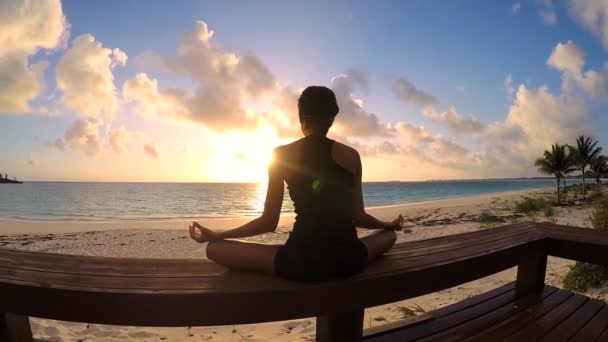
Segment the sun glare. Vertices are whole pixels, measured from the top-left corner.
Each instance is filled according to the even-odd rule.
[[[217,181],[226,182],[263,182],[267,181],[267,171],[272,159],[272,150],[284,142],[277,138],[271,128],[266,129],[260,129],[251,133],[237,132],[232,132],[219,136],[217,143],[216,153],[210,165],[210,176]]]

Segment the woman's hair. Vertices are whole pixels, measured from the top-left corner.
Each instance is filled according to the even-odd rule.
[[[299,116],[300,122],[305,122],[315,134],[326,134],[333,123],[334,118],[338,114],[339,110],[334,92],[329,88],[321,86],[309,86],[301,94],[298,101]]]

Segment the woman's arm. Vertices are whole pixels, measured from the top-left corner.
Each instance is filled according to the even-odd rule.
[[[259,217],[237,228],[224,231],[215,231],[205,227],[195,222],[189,227],[191,237],[198,242],[204,242],[220,240],[232,238],[241,238],[264,234],[275,230],[279,220],[283,200],[284,190],[283,178],[280,173],[279,169],[278,162],[274,162],[269,169],[269,178],[266,199],[263,214]]]
[[[356,167],[355,178],[355,182],[353,194],[353,205],[355,225],[360,228],[373,229],[396,230],[402,230],[403,218],[401,214],[397,218],[390,222],[386,222],[379,220],[365,211],[362,192],[362,166],[359,154],[355,152],[355,163]]]

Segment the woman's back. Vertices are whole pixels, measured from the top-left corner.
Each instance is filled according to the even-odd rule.
[[[288,278],[322,279],[329,276],[350,275],[359,271],[365,263],[367,256],[365,248],[358,239],[353,219],[353,190],[355,177],[353,173],[340,165],[332,158],[332,148],[336,142],[323,136],[312,135],[278,149],[275,162],[288,186],[290,196],[293,202],[296,215],[293,231],[278,258],[277,271]],[[292,266],[282,268],[283,264]],[[296,269],[293,265],[299,265]]]

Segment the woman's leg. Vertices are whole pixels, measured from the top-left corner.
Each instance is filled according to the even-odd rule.
[[[274,261],[276,253],[281,245],[262,244],[235,240],[224,240],[211,242],[207,245],[207,257],[218,264],[236,270],[241,270],[274,275],[275,273]]]
[[[368,253],[368,261],[372,261],[392,248],[395,243],[396,239],[396,235],[395,231],[383,230],[361,238],[361,242],[367,247]]]

